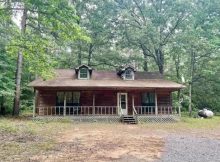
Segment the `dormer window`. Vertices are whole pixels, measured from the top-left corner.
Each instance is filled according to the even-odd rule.
[[[92,68],[88,67],[90,66],[84,65],[82,65],[80,66],[76,68],[75,67],[76,75],[77,77],[78,75],[78,79],[90,79],[91,76],[90,76],[92,73]]]
[[[117,74],[124,80],[134,80],[135,76],[134,77],[136,70],[135,71],[134,67],[130,66],[124,66],[126,67],[122,66],[118,68],[120,69],[117,70]]]
[[[124,75],[124,79],[127,80],[134,80],[134,73],[132,69],[126,69]]]
[[[89,72],[87,68],[83,67],[79,69],[79,79],[89,79]]]

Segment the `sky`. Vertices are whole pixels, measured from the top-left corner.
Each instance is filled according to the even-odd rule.
[[[14,10],[12,20],[19,28],[21,28],[21,24],[22,10]],[[14,6],[14,8],[21,8],[22,6],[18,4],[15,3]]]

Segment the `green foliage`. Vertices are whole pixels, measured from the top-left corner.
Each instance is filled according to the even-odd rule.
[[[23,75],[22,86],[22,95],[23,103],[29,103],[32,96],[32,92],[30,89],[26,89],[27,85],[31,80],[24,77],[24,76],[40,76],[45,79],[53,78],[53,68],[57,65],[57,61],[54,56],[58,54],[64,49],[60,48],[69,42],[73,42],[77,40],[90,41],[89,37],[85,33],[77,23],[79,19],[73,6],[69,4],[67,0],[62,1],[52,0],[47,1],[37,0],[25,0],[17,3],[11,3],[10,1],[0,2],[0,18],[2,18],[0,24],[0,46],[1,56],[0,68],[1,72],[0,78],[1,82],[0,87],[0,100],[1,100],[1,96],[13,96],[14,88],[14,81],[16,62],[18,52],[21,52],[23,56],[23,70],[22,77]],[[17,11],[18,17],[23,15],[27,10],[27,18],[23,20],[25,24],[20,32],[20,26],[16,26],[12,20]],[[0,103],[5,103],[5,99],[3,100]],[[28,102],[24,102],[26,99]],[[28,106],[29,104],[24,105]]]

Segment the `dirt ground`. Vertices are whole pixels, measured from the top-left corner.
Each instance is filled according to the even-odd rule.
[[[170,150],[165,150],[167,142],[167,137],[174,135],[178,137],[184,135],[196,138],[202,138],[220,140],[220,117],[208,120],[204,120],[187,118],[183,118],[181,122],[169,124],[146,124],[130,125],[118,123],[113,123],[109,124],[103,123],[74,123],[70,121],[58,122],[40,122],[21,119],[0,118],[0,162],[15,161],[30,162],[73,162],[107,162],[111,161],[120,162],[149,162],[158,160]]]
[[[80,124],[79,126],[75,126],[70,130],[66,130],[65,132],[61,132],[56,136],[57,142],[57,146],[54,150],[43,156],[36,156],[31,158],[31,160],[51,162],[49,161],[78,161],[95,162],[112,161],[129,161],[133,162],[138,161],[153,161],[159,158],[162,151],[164,145],[164,141],[160,135],[150,133],[149,130],[145,130],[136,125],[124,125],[120,124],[112,125],[88,125]]]

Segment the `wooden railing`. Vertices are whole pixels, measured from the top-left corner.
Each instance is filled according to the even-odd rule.
[[[159,106],[157,107],[157,111],[156,110],[156,106],[134,106],[133,111],[136,110],[136,111],[138,115],[165,115],[174,114],[175,111],[174,111],[172,106]],[[157,114],[155,113],[157,112]]]
[[[37,107],[36,110],[36,116],[83,116],[102,115],[122,115],[122,109],[121,109],[116,106],[65,106],[67,107],[61,106],[53,106],[51,107]],[[135,116],[142,115],[166,115],[173,114],[176,112],[172,106],[158,106],[156,112],[156,107],[154,106],[134,106],[132,107],[133,111],[133,115],[137,115]]]
[[[138,115],[138,114],[135,107],[134,106],[132,107],[133,111],[133,115]]]
[[[67,107],[61,106],[54,106],[50,107],[37,107],[36,110],[36,115],[43,116],[74,116],[91,115],[117,115],[118,113],[118,111],[117,106],[65,106]]]

